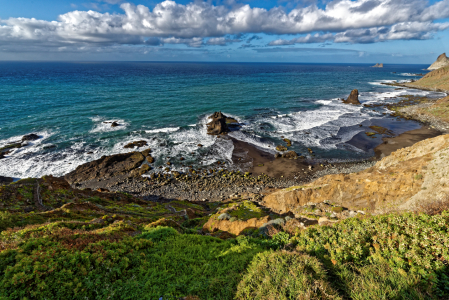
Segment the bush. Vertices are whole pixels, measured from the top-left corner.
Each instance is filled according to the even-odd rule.
[[[346,294],[351,299],[357,300],[382,299],[395,299],[400,300],[417,299],[427,299],[426,291],[420,286],[421,276],[392,269],[387,263],[380,263],[373,265],[369,265],[362,267],[356,267],[350,264],[343,267],[339,270],[338,275],[344,284],[344,289]]]
[[[434,298],[449,294],[449,270],[448,266],[449,258],[449,213],[433,216],[422,214],[405,213],[400,215],[396,214],[384,215],[361,219],[355,218],[347,219],[332,226],[315,226],[300,232],[293,239],[297,244],[297,250],[318,257],[331,270],[339,271],[346,263],[351,263],[357,267],[378,264],[387,264],[393,271],[401,273],[407,273],[421,277],[420,285],[424,287],[430,287]]]
[[[8,228],[13,227],[15,222],[17,221],[17,217],[14,215],[6,211],[0,211],[0,232],[7,229]]]
[[[328,282],[326,273],[322,265],[316,258],[291,252],[283,251],[279,252],[265,252],[256,256],[248,269],[247,273],[239,284],[237,290],[236,299],[268,299],[273,300],[296,299],[341,299],[336,292],[330,286]]]
[[[160,299],[176,299],[187,296],[197,296],[201,299],[233,299],[237,285],[241,279],[242,275],[252,258],[264,249],[248,240],[237,243],[233,241],[224,241],[212,237],[188,234],[180,234],[171,228],[163,227],[153,229],[145,233],[151,240],[138,237],[124,236],[121,240],[112,242],[108,240],[90,243],[81,249],[53,240],[49,237],[33,239],[19,246],[18,250],[7,250],[0,253],[0,299]]]

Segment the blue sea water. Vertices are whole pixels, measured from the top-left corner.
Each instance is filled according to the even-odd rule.
[[[338,98],[347,97],[353,88],[359,89],[361,103],[375,103],[398,100],[392,97],[408,94],[416,94],[436,97],[442,94],[415,90],[399,90],[380,84],[385,81],[419,79],[412,74],[424,72],[426,65],[387,65],[383,68],[372,68],[368,65],[327,64],[196,63],[114,62],[59,63],[0,62],[0,147],[20,139],[24,134],[37,133],[41,138],[15,150],[0,162],[0,175],[20,178],[41,176],[46,174],[63,175],[81,164],[109,154],[131,151],[122,147],[134,140],[147,140],[157,164],[162,164],[165,157],[185,157],[187,165],[201,162],[205,166],[218,160],[231,162],[233,146],[231,141],[206,135],[207,116],[218,110],[236,118],[243,124],[242,129],[230,134],[234,138],[245,141],[272,153],[284,136],[293,142],[293,150],[307,156],[307,147],[316,151],[316,159],[336,160],[368,158],[373,155],[372,150],[360,149],[348,142],[368,126],[386,118],[382,109],[375,111],[361,106],[345,105]],[[392,120],[387,125],[397,133],[419,127],[419,123]],[[111,127],[111,121],[117,121],[121,126]]]

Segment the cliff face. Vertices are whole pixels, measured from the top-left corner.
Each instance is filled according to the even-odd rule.
[[[393,211],[413,210],[429,201],[442,200],[449,192],[449,178],[445,175],[449,169],[449,134],[422,141],[410,147],[401,149],[384,158],[371,168],[358,173],[329,175],[321,178],[305,186],[292,187],[275,192],[265,197],[263,201],[263,205],[272,209],[277,212],[282,213],[290,212],[295,213],[298,208],[309,203],[320,203],[326,200],[353,210],[366,210],[372,213],[381,213]]]
[[[429,70],[434,70],[439,69],[441,68],[449,65],[449,58],[445,55],[447,54],[443,53],[437,59],[428,69]]]

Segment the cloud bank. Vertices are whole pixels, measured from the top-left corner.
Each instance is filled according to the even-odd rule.
[[[144,5],[120,4],[123,13],[119,14],[102,13],[94,11],[72,11],[59,16],[58,21],[49,21],[26,18],[12,18],[0,20],[0,46],[4,49],[28,46],[52,48],[61,50],[76,47],[98,47],[126,45],[161,46],[165,44],[184,44],[194,48],[206,45],[216,45],[220,46],[246,41],[241,36],[246,33],[255,36],[260,33],[278,35],[305,35],[291,39],[278,39],[270,42],[268,46],[277,46],[310,43],[334,42],[339,43],[368,43],[402,39],[430,39],[437,32],[449,28],[449,23],[435,23],[436,20],[449,18],[449,0],[442,0],[430,6],[426,0],[335,0],[328,3],[323,9],[313,4],[287,11],[282,7],[275,7],[269,10],[246,5],[216,6],[209,3],[196,1],[185,5],[167,0],[156,5],[152,10]],[[118,3],[118,0],[108,0],[109,3]]]

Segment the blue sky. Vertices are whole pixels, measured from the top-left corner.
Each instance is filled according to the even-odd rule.
[[[373,63],[432,63],[440,53],[449,51],[449,0],[336,0],[258,1],[254,0],[196,1],[150,1],[90,0],[85,1],[49,0],[0,0],[0,60],[84,60],[211,61],[271,62]]]

